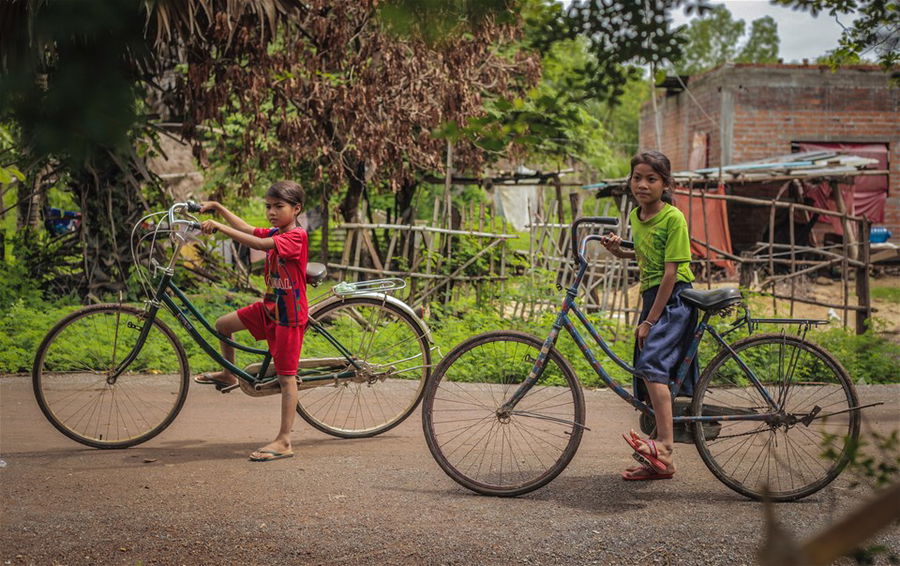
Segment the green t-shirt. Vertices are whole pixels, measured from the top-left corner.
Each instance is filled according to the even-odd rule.
[[[689,282],[695,280],[689,264],[691,259],[690,240],[686,220],[679,209],[669,204],[665,204],[663,209],[647,222],[639,220],[639,208],[632,209],[629,218],[632,229],[632,236],[635,246],[635,252],[640,270],[640,288],[642,292],[660,284],[664,275],[665,263],[669,262],[678,263],[676,281]]]

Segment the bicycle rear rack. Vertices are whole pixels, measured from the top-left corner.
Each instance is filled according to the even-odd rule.
[[[332,291],[335,295],[343,297],[361,294],[377,292],[383,293],[406,288],[406,283],[403,279],[395,278],[384,279],[355,282],[341,282],[333,287]]]

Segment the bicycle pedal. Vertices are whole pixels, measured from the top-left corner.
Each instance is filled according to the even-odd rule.
[[[222,386],[216,385],[216,389],[220,392],[224,394],[228,393],[235,389],[239,387],[240,386],[239,382],[234,384],[226,386]]]

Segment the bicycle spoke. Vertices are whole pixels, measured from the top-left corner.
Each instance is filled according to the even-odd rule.
[[[311,314],[324,332],[347,350],[358,365],[345,368],[355,373],[353,377],[339,379],[338,392],[331,388],[331,382],[323,380],[320,386],[300,388],[297,411],[310,424],[327,433],[344,437],[366,437],[388,430],[403,420],[415,408],[424,387],[424,381],[431,369],[430,352],[424,331],[392,304],[375,298],[349,298],[326,306]],[[302,356],[306,358],[326,358],[343,357],[339,349],[329,341],[325,334],[315,333],[304,344]]]
[[[810,495],[834,479],[846,463],[846,445],[858,436],[858,412],[839,413],[846,417],[827,421],[813,420],[806,425],[802,420],[811,414],[845,410],[857,404],[852,385],[839,365],[819,348],[799,338],[787,335],[760,335],[745,339],[733,345],[735,352],[750,367],[781,409],[769,415],[771,422],[753,425],[745,421],[720,421],[707,436],[707,432],[697,433],[699,453],[710,470],[728,486],[749,497],[760,498],[765,489],[775,501],[789,501]],[[752,383],[739,386],[733,357],[721,355],[707,369],[699,385],[694,407],[717,406],[720,415],[760,413],[761,408]],[[827,458],[825,450],[830,449],[836,456]]]
[[[143,346],[135,357],[127,373],[120,375],[114,383],[107,383],[106,378],[120,361],[135,347],[139,333],[132,329],[149,323],[141,320],[142,313],[129,307],[100,305],[76,311],[51,331],[37,355],[34,380],[41,409],[54,425],[67,436],[90,446],[123,447],[139,443],[153,437],[169,424],[183,404],[187,385],[187,368],[180,354],[176,339],[154,324],[150,326]],[[93,337],[90,341],[83,340],[86,335]]]
[[[446,472],[468,488],[484,493],[507,494],[524,493],[542,485],[558,474],[573,455],[582,430],[583,408],[574,376],[566,372],[552,356],[547,358],[541,383],[530,388],[511,410],[507,405],[525,380],[540,352],[541,344],[498,333],[495,339],[489,333],[484,339],[476,338],[449,353],[426,393],[425,426],[430,449]],[[567,385],[559,386],[542,384],[546,381],[561,380]]]

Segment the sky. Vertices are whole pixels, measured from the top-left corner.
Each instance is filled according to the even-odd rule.
[[[711,0],[710,5],[724,4],[732,14],[733,19],[744,19],[748,31],[753,20],[768,15],[776,21],[780,40],[779,55],[785,63],[800,62],[805,58],[811,62],[828,51],[836,48],[842,30],[840,25],[830,15],[821,13],[815,18],[807,11],[797,11],[771,4],[765,0],[727,0],[721,1]],[[696,15],[689,18],[680,12],[673,12],[674,25],[680,25],[686,23]],[[853,18],[845,16],[840,21],[846,26],[852,22]]]

